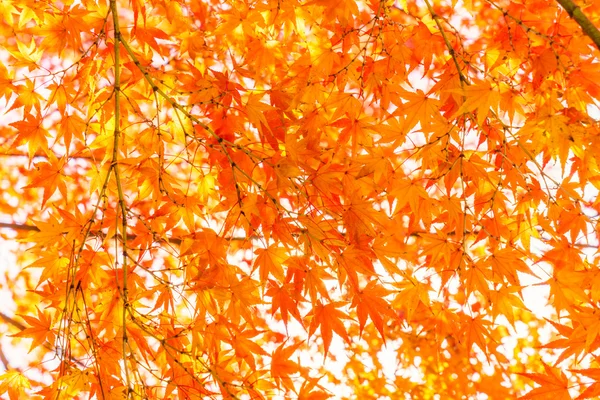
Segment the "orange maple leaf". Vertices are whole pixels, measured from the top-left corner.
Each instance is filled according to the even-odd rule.
[[[347,315],[338,309],[338,308],[346,304],[343,302],[333,302],[323,305],[320,301],[306,317],[312,317],[309,328],[309,337],[313,335],[319,326],[324,348],[324,357],[326,357],[331,343],[334,332],[344,339],[347,342],[351,342],[350,341],[342,320],[346,319],[350,319]]]
[[[564,400],[572,398],[569,393],[569,383],[565,374],[560,370],[543,363],[545,373],[519,373],[519,375],[527,377],[542,386],[532,390],[525,395],[518,398],[523,400],[530,399],[543,399]]]
[[[427,95],[422,90],[417,89],[416,93],[409,92],[404,90],[400,90],[399,96],[409,101],[405,104],[397,103],[398,109],[391,116],[404,116],[405,120],[402,126],[404,133],[408,133],[412,129],[420,122],[420,128],[423,129],[430,126],[430,124],[436,121],[442,121],[441,115],[439,109],[439,100]]]
[[[293,286],[289,284],[285,284],[280,286],[274,281],[270,279],[270,286],[264,295],[272,297],[271,315],[274,315],[277,310],[280,310],[282,320],[286,326],[289,319],[288,314],[290,314],[302,324],[302,320],[298,306],[298,299],[295,299],[296,295],[292,294],[292,290]]]
[[[65,182],[62,178],[62,172],[65,162],[65,157],[58,160],[54,154],[50,153],[48,155],[48,162],[44,162],[36,163],[35,166],[39,172],[38,174],[34,176],[30,184],[23,188],[30,188],[41,187],[44,191],[42,202],[42,206],[43,208],[49,198],[56,191],[57,187],[64,198],[67,198],[67,190]]]
[[[272,245],[265,249],[259,249],[255,250],[256,257],[254,265],[254,269],[259,268],[259,277],[262,282],[266,282],[270,273],[278,280],[283,281],[284,279],[283,264],[288,258],[286,249],[282,247],[278,247],[277,245]]]
[[[279,386],[280,382],[286,389],[295,389],[290,375],[297,373],[302,372],[303,368],[298,363],[291,360],[292,356],[296,351],[304,342],[299,342],[290,346],[285,347],[286,342],[284,342],[272,353],[271,370],[271,374]]]
[[[27,143],[29,152],[30,159],[32,159],[38,150],[43,150],[45,154],[49,153],[47,136],[48,138],[49,134],[48,132],[42,125],[42,120],[39,116],[34,116],[28,113],[23,120],[12,123],[10,125],[17,129],[18,133],[12,145],[14,148],[22,144]]]
[[[26,315],[18,315],[21,317],[31,326],[23,330],[22,331],[12,335],[14,337],[29,338],[33,340],[29,352],[48,341],[52,342],[54,338],[54,334],[51,329],[52,321],[50,314],[45,312],[41,312],[36,306],[38,316],[37,318]]]
[[[450,91],[463,94],[465,101],[452,117],[453,118],[465,113],[472,112],[476,112],[478,126],[483,126],[483,125],[491,109],[496,111],[500,100],[500,93],[486,81],[478,84],[469,86],[463,89],[456,89]]]
[[[600,396],[600,368],[590,368],[588,369],[572,369],[569,371],[576,374],[580,374],[593,379],[595,381],[575,399],[580,400],[586,399],[597,398]]]
[[[392,292],[383,287],[374,280],[369,282],[365,288],[355,293],[351,307],[356,306],[361,335],[366,323],[367,317],[370,317],[385,343],[384,326],[383,316],[395,318],[395,315],[385,297]]]

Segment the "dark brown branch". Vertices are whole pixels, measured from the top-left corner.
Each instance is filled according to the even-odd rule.
[[[2,347],[0,347],[0,360],[4,366],[5,371],[6,370],[7,370],[11,369],[10,364],[4,352]]]
[[[0,228],[7,228],[12,229],[16,231],[40,231],[38,230],[40,229],[33,225],[24,224],[12,223],[6,223],[0,222]]]
[[[25,158],[29,159],[31,157],[27,154],[23,153],[11,152],[13,153],[7,152],[3,152],[5,153],[0,153],[0,157],[8,157]],[[91,161],[95,160],[91,156],[69,155],[68,158],[70,160],[84,160]],[[33,159],[40,158],[45,159],[49,158],[47,154],[41,153],[37,153],[33,155]],[[60,159],[66,156],[65,155],[57,154],[55,153],[56,159]]]
[[[566,10],[570,17],[574,19],[581,28],[585,34],[592,40],[598,49],[600,49],[600,31],[596,27],[587,17],[583,12],[580,7],[571,0],[557,0],[558,3]]]
[[[33,225],[25,224],[12,223],[0,222],[0,228],[6,228],[11,229],[15,231],[23,231],[38,232],[41,230],[39,228]],[[260,237],[256,236],[244,237],[238,236],[233,236],[223,238],[228,241],[243,241],[257,239]],[[182,239],[180,238],[167,238],[160,240],[155,241],[157,242],[166,242],[177,245],[181,245]],[[137,235],[127,235],[127,241],[132,241],[136,239]],[[103,238],[104,238],[104,234],[100,232],[96,235]]]
[[[1,312],[0,313],[0,319],[16,328],[21,331],[26,329],[26,326],[20,322],[9,316]]]
[[[27,231],[40,232],[39,228],[33,225],[13,223],[8,223],[0,222],[0,228],[8,228],[17,231]],[[242,241],[260,239],[263,237],[257,236],[244,237],[240,236],[224,237],[224,239],[228,241]],[[182,238],[167,238],[160,240],[155,240],[156,243],[165,242],[176,245],[180,245],[182,242]],[[573,243],[572,246],[579,248],[598,248],[598,245],[582,243]],[[420,235],[430,233],[423,231],[424,232],[415,231],[408,235],[412,237],[419,237]],[[129,235],[127,238],[128,241],[132,241],[136,239],[137,235]],[[104,238],[104,234],[100,232],[101,233],[96,233],[96,237]],[[448,236],[454,236],[456,232],[452,231],[447,233]],[[473,231],[466,233],[470,234],[478,234],[478,231]],[[542,233],[542,229],[538,229],[538,233]]]
[[[0,313],[0,318],[5,321],[21,330],[25,329],[25,326],[12,318],[1,312]],[[4,365],[6,370],[10,369],[10,364],[2,348],[0,348],[0,360]]]

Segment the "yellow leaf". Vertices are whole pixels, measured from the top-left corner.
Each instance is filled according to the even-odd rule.
[[[31,385],[29,379],[23,375],[20,371],[14,370],[9,370],[0,376],[0,394],[8,392],[9,400],[15,400],[26,399],[25,394],[26,389],[30,389]]]

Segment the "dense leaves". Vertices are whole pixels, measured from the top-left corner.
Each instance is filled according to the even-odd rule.
[[[600,78],[595,26],[600,26],[600,2],[549,2],[533,0],[438,1],[154,0],[47,1],[5,0],[0,3],[0,89],[1,223],[5,249],[15,252],[16,266],[6,266],[2,287],[10,301],[0,316],[2,338],[0,392],[11,398],[187,399],[202,398],[442,398],[593,398],[600,394],[600,302],[600,261],[597,257],[600,174]]]

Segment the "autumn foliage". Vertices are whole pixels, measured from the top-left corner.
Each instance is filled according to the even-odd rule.
[[[3,255],[0,394],[10,399],[342,399],[506,399],[583,399],[600,397],[600,259],[596,254],[600,233],[600,60],[600,1],[485,0],[97,0],[1,0],[0,5],[0,220]]]

